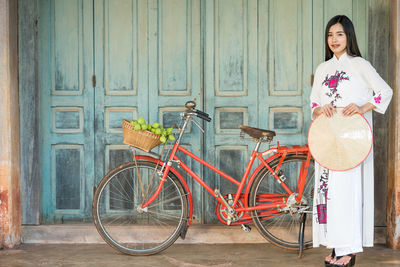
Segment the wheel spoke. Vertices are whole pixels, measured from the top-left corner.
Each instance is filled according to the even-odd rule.
[[[156,200],[145,209],[141,210],[138,208],[143,199],[146,194],[151,198],[158,186],[157,182],[151,183],[154,173],[162,167],[153,162],[136,160],[137,162],[132,162],[118,167],[107,174],[100,183],[95,192],[93,207],[94,207],[93,213],[95,224],[100,234],[107,243],[121,252],[133,255],[148,255],[157,253],[163,250],[169,246],[179,237],[180,231],[187,220],[187,194],[177,178],[170,172]]]
[[[273,243],[286,248],[298,248],[298,241],[300,225],[300,215],[295,209],[291,209],[292,215],[289,211],[270,214],[273,209],[268,210],[257,210],[252,212],[252,217],[255,224],[261,234]],[[268,202],[272,204],[279,195],[282,197],[286,194],[285,199],[290,200],[285,189],[279,184],[271,173],[264,167],[257,175],[250,190],[250,198],[249,203],[251,206],[258,205],[262,205]],[[282,164],[280,169],[286,178],[285,183],[292,192],[296,192],[298,185],[298,180],[302,165],[306,160],[306,156],[300,155],[288,155]],[[292,203],[289,201],[289,210],[292,205],[299,205],[303,208],[307,205],[309,211],[312,211],[312,204],[313,200],[311,196],[311,192],[313,188],[314,178],[314,165],[312,160],[307,171],[306,179],[303,190],[303,195],[301,203]],[[308,216],[306,219],[304,242],[305,247],[310,247],[312,244],[311,228],[312,216]],[[269,165],[275,170],[279,158]],[[267,200],[269,195],[271,201]],[[278,207],[282,209],[287,207]]]
[[[149,210],[150,211],[146,211],[149,213],[165,217],[174,218],[180,218],[182,217],[178,215],[174,215],[163,212],[158,211],[157,213],[157,211],[153,211]]]
[[[175,200],[180,199],[184,196],[174,196],[176,197],[167,198],[169,199],[164,199],[161,201],[154,203],[151,204],[153,205],[149,205],[148,208],[149,208],[163,204],[167,203],[168,202],[174,201]]]

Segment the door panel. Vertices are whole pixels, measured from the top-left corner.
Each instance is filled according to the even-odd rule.
[[[304,114],[307,114],[307,108],[304,102],[310,92],[310,85],[306,83],[312,72],[312,34],[311,1],[244,1],[211,1],[206,2],[206,25],[205,88],[207,112],[213,114],[216,125],[207,127],[207,149],[206,154],[209,161],[214,162],[227,173],[234,175],[235,179],[240,180],[248,160],[249,154],[254,147],[254,142],[239,139],[238,125],[243,124],[276,131],[280,142],[284,144],[305,144],[306,129],[304,123]],[[215,181],[215,187],[220,187],[223,194],[235,192],[237,188],[224,179],[210,173],[207,177],[210,182]],[[214,205],[212,200],[207,211],[208,218],[213,222]],[[265,144],[261,149],[266,149]]]
[[[243,124],[257,126],[259,104],[257,100],[258,96],[257,87],[257,1],[205,1],[204,5],[205,13],[204,25],[205,29],[205,79],[206,111],[214,119],[212,123],[207,123],[207,128],[205,143],[207,160],[211,163],[236,179],[240,180],[245,168],[249,153],[248,142],[240,140],[238,125]],[[213,188],[221,188],[221,194],[233,193],[237,190],[232,191],[235,187],[226,180],[207,169],[205,173],[207,183]],[[209,223],[215,221],[215,200],[205,191],[205,221]]]
[[[133,0],[115,1],[95,1],[95,49],[97,85],[95,89],[95,144],[96,180],[100,179],[110,168],[132,159],[127,146],[122,145],[122,131],[120,125],[122,119],[135,119],[142,115],[150,124],[157,121],[167,127],[179,123],[179,113],[183,111],[185,102],[196,98],[198,106],[202,109],[202,100],[200,92],[200,2],[195,0],[155,1],[137,1]],[[198,130],[190,126],[189,133],[185,136],[183,144],[201,157],[201,136]],[[188,183],[194,195],[196,208],[195,218],[201,218],[201,199],[200,188],[194,188],[190,178]],[[201,175],[199,166],[193,163],[189,163],[197,173]]]
[[[42,211],[41,216],[43,222],[53,222],[66,221],[71,219],[84,220],[89,214],[90,206],[87,205],[93,182],[93,111],[93,92],[91,84],[91,74],[93,73],[92,54],[93,35],[92,24],[92,1],[79,0],[71,1],[66,0],[62,1],[40,1],[39,46],[39,60],[40,76],[39,80],[41,108],[40,133],[42,144],[41,148],[42,180]]]
[[[147,66],[147,60],[145,46],[141,46],[139,42],[139,27],[141,27],[142,16],[147,16],[141,12],[138,1],[124,0],[118,1],[106,0],[102,1],[96,0],[94,4],[94,33],[95,37],[94,46],[94,51],[96,82],[94,97],[94,107],[95,153],[93,157],[95,164],[95,180],[97,184],[104,175],[111,169],[131,159],[127,146],[122,144],[122,134],[121,123],[123,119],[136,119],[142,115],[146,117],[148,110]]]
[[[149,115],[150,121],[159,121],[162,125],[169,127],[173,124],[179,124],[180,119],[179,114],[185,109],[184,104],[189,100],[196,100],[197,108],[203,110],[203,95],[201,91],[201,41],[200,0],[149,1],[149,16],[154,19],[149,20]],[[203,157],[202,141],[204,136],[194,124],[190,124],[181,144],[198,156]],[[188,177],[187,182],[192,194],[194,209],[194,220],[202,223],[202,188],[192,178]],[[200,164],[181,153],[177,153],[197,175],[203,177]]]
[[[258,89],[260,106],[258,123],[261,128],[273,130],[277,133],[275,140],[287,145],[306,143],[307,121],[309,109],[307,103],[311,88],[310,79],[312,72],[312,18],[310,14],[312,1],[261,1],[259,8],[260,19],[259,38],[259,85]],[[285,17],[292,19],[279,19]]]

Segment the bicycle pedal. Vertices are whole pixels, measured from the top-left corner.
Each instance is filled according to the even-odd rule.
[[[241,227],[243,231],[247,232],[247,233],[251,231],[251,227],[247,225],[243,224],[241,224]]]

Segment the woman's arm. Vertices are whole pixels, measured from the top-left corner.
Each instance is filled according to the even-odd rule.
[[[321,94],[320,89],[321,91],[321,86],[319,83],[321,74],[320,73],[320,66],[318,66],[315,72],[310,98],[311,108],[312,119],[313,119],[320,114],[321,105],[321,101],[320,96]]]
[[[368,102],[362,106],[359,106],[353,103],[345,107],[342,112],[344,116],[351,116],[357,113],[362,114],[363,114],[376,108],[377,107],[373,104],[369,102]]]
[[[372,109],[378,112],[384,114],[390,102],[392,97],[393,91],[390,87],[381,77],[376,71],[374,67],[367,61],[361,58],[358,63],[359,70],[361,73],[369,88],[373,90],[374,94],[368,102],[372,105],[367,105],[362,106],[364,113]]]
[[[361,58],[357,58],[356,65],[357,69],[362,75],[369,88],[373,90],[374,94],[372,98],[365,105],[359,106],[353,103],[348,105],[342,111],[345,116],[351,116],[357,113],[363,114],[369,111],[374,110],[380,113],[384,113],[386,110],[390,102],[393,93],[391,88],[389,86],[380,76],[369,62]]]

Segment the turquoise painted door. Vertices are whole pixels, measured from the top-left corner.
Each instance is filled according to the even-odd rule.
[[[239,180],[243,174],[251,152],[254,147],[254,142],[239,139],[238,125],[242,124],[276,131],[281,144],[305,144],[307,116],[308,109],[306,105],[310,89],[309,78],[312,72],[312,1],[221,1],[207,1],[205,21],[206,33],[205,42],[206,52],[205,59],[206,73],[205,88],[207,112],[211,113],[214,118],[214,125],[209,125],[207,131],[208,149],[206,153],[208,159],[214,162],[226,172]],[[220,189],[222,194],[234,193],[238,188],[224,179],[211,173],[206,177]],[[206,211],[209,219],[215,213],[213,200]],[[267,149],[265,144],[262,149]]]
[[[244,124],[276,131],[281,144],[304,144],[310,121],[308,99],[311,88],[311,75],[323,57],[323,37],[324,26],[328,19],[338,13],[348,14],[355,22],[361,51],[366,51],[365,2],[361,0],[322,1],[262,0],[139,0],[40,0],[39,47],[41,126],[42,206],[42,222],[86,221],[91,219],[91,204],[93,188],[108,170],[130,159],[131,152],[122,142],[121,119],[135,119],[141,115],[151,122],[158,121],[167,126],[176,123],[186,101],[195,99],[199,108],[209,113],[214,121],[205,124],[204,136],[194,124],[183,142],[185,146],[234,177],[240,179],[254,143],[240,139],[237,125]],[[195,222],[215,223],[215,201],[196,183],[187,179],[194,198]],[[223,179],[202,168],[198,163],[189,161],[189,165],[212,187],[220,188],[223,194],[234,192],[235,188]]]
[[[40,97],[40,137],[41,143],[40,154],[42,181],[42,205],[41,218],[42,222],[64,222],[70,220],[82,220],[90,214],[90,201],[92,193],[94,170],[94,133],[93,129],[94,115],[94,93],[92,84],[93,64],[93,6],[91,0],[62,0],[52,1],[40,0],[39,5],[39,63],[40,75],[39,79]]]
[[[95,122],[95,153],[94,158],[96,183],[110,169],[124,162],[131,160],[131,153],[127,146],[122,144],[122,131],[120,126],[122,118],[135,119],[139,116],[144,116],[147,121],[158,122],[167,127],[179,123],[179,115],[184,109],[185,101],[196,99],[198,106],[202,109],[203,97],[201,92],[200,7],[200,2],[195,0],[154,1],[137,1],[127,0],[121,1],[107,0],[105,1],[95,1],[95,69],[97,84],[95,90]],[[189,133],[184,140],[184,145],[198,155],[202,156],[202,137],[199,131],[194,129],[194,125],[189,125]],[[202,201],[200,187],[194,187],[192,181],[188,178],[188,184],[192,191],[196,208],[195,217],[200,218]],[[200,166],[190,161],[188,164],[198,173],[202,172]]]

